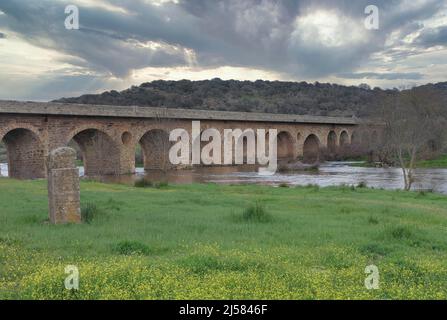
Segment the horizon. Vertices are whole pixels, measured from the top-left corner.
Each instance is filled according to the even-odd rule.
[[[316,86],[316,83],[323,85],[326,85],[348,87],[354,87],[359,88],[366,83],[361,83],[357,85],[345,85],[337,83],[324,82],[312,82],[303,81],[269,80],[262,79],[250,80],[228,79],[213,78],[211,79],[204,79],[194,80],[186,79],[174,80],[158,79],[131,85],[138,87],[146,83],[151,83],[159,81],[172,82],[188,81],[193,82],[214,81],[212,80],[229,81],[246,82],[255,83],[256,81],[271,82],[279,82],[300,84],[304,82],[308,85]],[[440,84],[447,83],[446,81],[432,83],[432,82],[412,86],[410,87],[399,88],[395,87],[391,88],[382,88],[378,86],[374,87],[366,88],[361,89],[373,91],[377,88],[383,91],[402,91],[423,86],[434,85]],[[41,99],[42,100],[35,99],[31,100],[27,99],[7,99],[0,98],[0,101],[8,101],[31,102],[37,102],[62,103],[57,101],[57,100],[65,98],[78,98],[76,97],[58,97],[58,98],[49,100]],[[112,89],[100,91],[94,93],[88,92],[80,94],[79,97],[85,95],[95,95],[107,92],[115,91],[122,92],[127,90],[131,88],[131,87],[120,90]],[[244,111],[238,111],[241,112],[246,112]]]
[[[334,84],[344,86],[357,86],[363,84],[384,89],[406,89],[416,86],[444,82],[447,71],[447,3],[441,0],[409,1],[357,1],[353,4],[342,1],[298,1],[250,0],[244,1],[222,0],[212,4],[200,1],[140,0],[129,2],[121,0],[42,0],[38,4],[23,0],[5,0],[0,3],[0,100],[44,101],[114,90],[121,91],[130,87],[157,80],[174,81],[185,80],[200,81],[218,78],[223,80],[254,81],[259,80]]]

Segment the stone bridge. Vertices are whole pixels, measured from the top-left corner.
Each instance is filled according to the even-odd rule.
[[[352,118],[291,115],[277,114],[210,111],[129,106],[110,106],[12,101],[0,101],[0,138],[7,150],[10,177],[25,179],[42,178],[46,177],[46,157],[53,149],[76,142],[83,157],[86,176],[131,174],[135,171],[135,157],[136,145],[140,145],[144,155],[144,169],[160,168],[167,160],[167,150],[161,146],[170,144],[168,137],[171,129],[183,128],[191,134],[192,120],[201,120],[201,129],[214,128],[223,133],[223,129],[278,129],[278,158],[303,158],[313,162],[320,148],[332,149],[351,144],[355,138],[358,119]]]

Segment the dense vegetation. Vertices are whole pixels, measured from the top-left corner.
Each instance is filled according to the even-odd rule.
[[[379,88],[370,89],[367,85],[355,86],[346,86],[334,84],[295,82],[269,81],[243,81],[212,79],[214,80],[194,81],[185,80],[177,81],[155,81],[135,86],[120,92],[114,90],[105,92],[101,94],[88,94],[75,98],[63,98],[56,101],[71,103],[115,105],[133,105],[178,108],[233,111],[281,113],[290,114],[303,114],[363,117],[374,113],[380,105],[382,99],[386,96],[396,94],[398,90],[383,90]],[[435,88],[447,98],[447,82],[427,86]]]
[[[292,188],[260,186],[186,185],[139,188],[85,181],[81,183],[81,197],[85,222],[79,225],[51,225],[47,223],[46,181],[19,181],[2,178],[0,185],[0,299],[22,298],[49,299],[67,298],[180,299],[236,299],[240,298],[271,299],[277,298],[292,299],[364,298],[383,299],[447,299],[447,285],[447,197],[438,194],[394,191],[372,190],[363,186],[322,188],[314,186]],[[77,265],[80,273],[80,290],[74,293],[63,288],[66,265]],[[366,265],[375,264],[380,272],[379,290],[367,290],[364,285]]]

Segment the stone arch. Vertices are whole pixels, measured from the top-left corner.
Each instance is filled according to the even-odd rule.
[[[31,179],[46,178],[45,152],[45,148],[43,143],[39,137],[38,133],[32,129],[19,127],[19,128],[12,129],[5,133],[1,139],[6,148],[8,165],[8,173],[9,177],[19,179]]]
[[[328,134],[327,139],[327,147],[329,152],[334,152],[336,151],[337,143],[337,135],[335,131],[331,130]]]
[[[277,155],[278,159],[280,159],[293,158],[294,154],[294,145],[292,135],[288,132],[286,131],[282,131],[278,133],[277,138]],[[267,138],[266,141],[268,141]]]
[[[340,134],[340,138],[339,138],[340,140],[339,145],[342,147],[347,146],[349,143],[349,136],[347,132],[348,131],[343,130]]]
[[[165,170],[170,168],[171,166],[169,159],[169,150],[173,143],[169,141],[169,134],[165,131],[161,129],[152,129],[143,134],[139,141],[143,154],[143,161],[145,170]]]
[[[115,142],[111,136],[104,132],[104,131],[92,128],[82,130],[82,129],[77,130],[67,144],[74,140],[81,152],[84,166],[84,174],[87,176],[115,175],[121,174],[120,165],[120,146]]]
[[[320,145],[320,141],[318,138],[315,134],[310,134],[306,139],[304,142],[303,149],[303,161],[306,163],[315,163],[319,161]]]

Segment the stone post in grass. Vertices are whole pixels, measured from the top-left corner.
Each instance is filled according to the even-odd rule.
[[[77,223],[81,222],[80,200],[80,194],[79,171],[75,164],[76,152],[73,148],[61,147],[50,152],[48,160],[48,186],[49,208],[49,216],[50,222],[54,224],[73,223]]]

